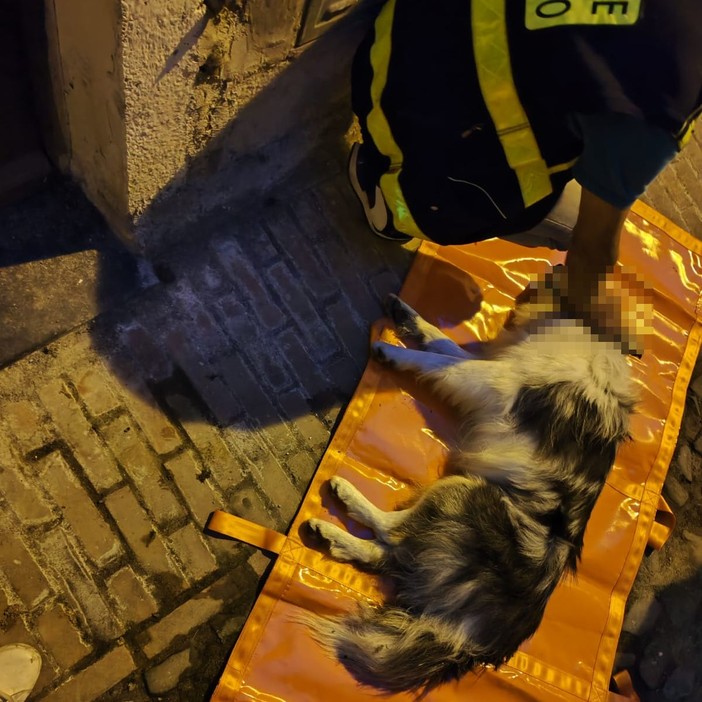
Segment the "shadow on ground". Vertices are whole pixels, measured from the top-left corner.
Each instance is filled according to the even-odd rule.
[[[101,216],[84,196],[77,185],[57,175],[52,175],[39,191],[20,201],[0,207],[0,291],[0,368],[120,303],[155,280],[146,264],[137,260],[113,236]]]
[[[373,237],[367,229],[358,204],[346,183],[347,135],[352,124],[350,105],[350,68],[355,46],[373,19],[367,7],[345,19],[320,38],[259,93],[171,181],[140,219],[140,227],[180,212],[184,225],[175,248],[159,247],[150,261],[161,284],[140,297],[139,302],[91,328],[92,343],[116,379],[135,389],[134,375],[142,376],[138,391],[179,422],[200,422],[247,431],[287,424],[312,413],[328,426],[327,413],[347,401],[367,361],[368,325],[382,316],[381,301],[388,292],[397,292],[411,261],[411,250]],[[282,126],[289,115],[295,115],[295,128]],[[328,80],[337,75],[343,87]],[[271,140],[258,147],[267,132]]]

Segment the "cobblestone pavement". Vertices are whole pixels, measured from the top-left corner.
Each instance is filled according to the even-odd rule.
[[[34,699],[53,702],[166,700],[196,702],[207,699],[248,612],[269,563],[268,557],[246,546],[203,536],[202,526],[209,512],[218,507],[279,530],[287,529],[338,418],[366,364],[368,324],[380,316],[380,301],[388,291],[397,291],[411,261],[411,251],[369,237],[345,181],[340,153],[318,163],[316,181],[307,170],[285,191],[242,216],[239,211],[221,212],[203,222],[198,239],[157,263],[160,284],[0,371],[0,432],[1,497],[0,512],[0,644],[22,640],[40,648],[45,664]],[[702,684],[698,619],[700,613],[702,548],[699,411],[702,374],[693,385],[677,457],[667,489],[683,525],[663,551],[646,558],[627,617],[620,662],[633,667],[650,693],[643,700],[693,700],[693,686]],[[698,194],[689,180],[692,202],[669,214],[686,226],[696,223]],[[687,181],[687,170],[658,194],[667,207]]]
[[[202,224],[210,236],[159,262],[155,269],[163,281],[120,307],[0,371],[0,430],[11,440],[0,443],[2,504],[0,508],[1,610],[0,644],[15,641],[31,642],[41,650],[45,663],[35,699],[72,702],[79,700],[203,700],[216,680],[255,596],[269,559],[248,547],[203,536],[202,527],[209,513],[218,506],[284,532],[295,513],[340,412],[356,386],[367,357],[368,323],[381,315],[380,300],[398,289],[411,261],[411,252],[368,236],[347,188],[339,189],[341,162],[330,162],[321,185],[287,191],[285,201],[267,200],[259,214],[247,220],[226,211]]]

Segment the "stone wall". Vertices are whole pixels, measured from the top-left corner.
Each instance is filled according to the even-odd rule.
[[[54,155],[78,181],[107,219],[114,231],[135,250],[155,254],[189,233],[197,217],[235,199],[258,196],[289,172],[331,129],[342,135],[349,121],[348,82],[351,57],[366,25],[365,13],[351,13],[313,43],[296,47],[305,13],[305,0],[153,0],[104,0],[90,4],[74,0],[48,0],[47,20],[54,90],[69,153]]]

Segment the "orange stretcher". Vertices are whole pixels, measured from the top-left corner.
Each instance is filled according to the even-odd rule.
[[[620,448],[614,468],[588,525],[582,562],[576,578],[564,581],[553,594],[538,632],[501,669],[481,672],[431,691],[424,699],[431,702],[611,702],[637,699],[626,676],[611,677],[627,597],[647,547],[661,548],[674,524],[673,516],[661,497],[662,485],[676,445],[688,385],[702,337],[702,245],[651,209],[638,202],[624,228],[620,259],[654,290],[654,333],[642,358],[631,360],[642,398],[631,425],[633,440]],[[427,484],[439,476],[455,431],[451,415],[409,378],[370,362],[322,461],[287,536],[218,511],[212,515],[208,528],[279,554],[211,698],[215,702],[252,700],[271,702],[355,702],[378,699],[377,691],[359,686],[341,665],[324,655],[304,626],[292,620],[301,610],[325,614],[346,612],[359,601],[379,601],[383,596],[383,581],[336,562],[304,544],[300,526],[311,517],[331,518],[362,537],[364,530],[338,511],[324,484],[335,473],[352,481],[379,507],[390,509],[410,496],[409,483]],[[400,296],[459,343],[489,338],[499,330],[529,278],[562,261],[562,253],[543,248],[527,248],[496,239],[460,247],[441,247],[423,242]],[[393,330],[378,323],[371,333],[393,341]],[[383,696],[392,702],[414,699],[409,693]]]

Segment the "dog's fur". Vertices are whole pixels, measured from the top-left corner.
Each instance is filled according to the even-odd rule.
[[[389,513],[377,509],[347,481],[335,476],[329,484],[352,518],[372,529],[375,539],[361,540],[327,521],[312,519],[307,524],[336,560],[355,563],[391,578],[395,587],[393,602],[376,608],[367,606],[344,618],[314,618],[311,623],[317,640],[338,658],[359,681],[387,692],[427,690],[485,665],[497,666],[506,661],[539,626],[549,597],[565,572],[574,571],[581,554],[586,524],[611,468],[618,444],[628,436],[628,423],[635,401],[629,366],[620,349],[593,334],[583,323],[551,313],[534,315],[528,303],[517,308],[517,323],[478,355],[466,352],[393,295],[386,304],[402,338],[416,342],[420,351],[376,341],[371,352],[380,363],[416,374],[459,412],[462,422],[461,442],[450,459],[448,474],[424,491],[409,508]]]

